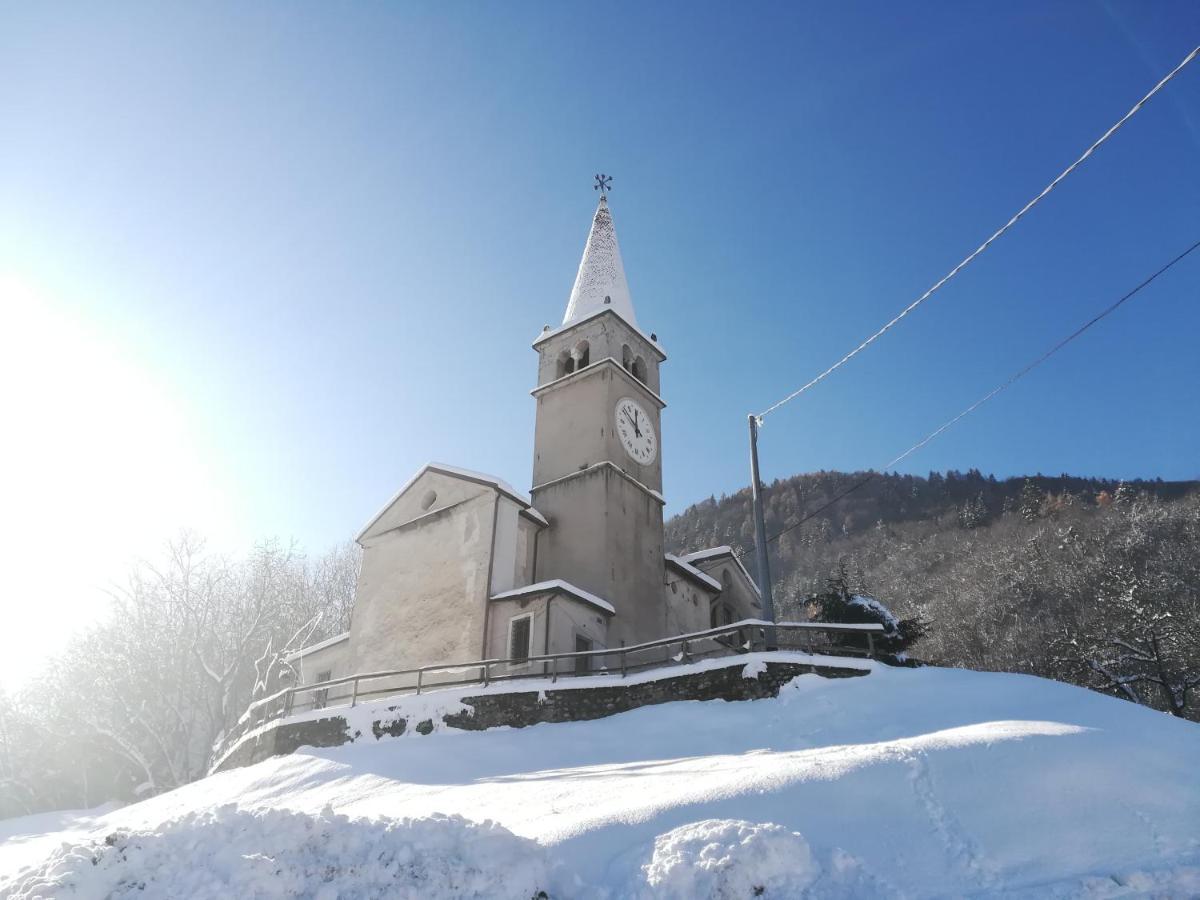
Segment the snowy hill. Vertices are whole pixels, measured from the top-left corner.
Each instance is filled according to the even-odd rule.
[[[799,677],[773,699],[748,702],[682,702],[650,707],[595,721],[473,733],[445,731],[287,756],[220,774],[159,797],[102,815],[39,817],[0,823],[0,897],[514,897],[711,897],[1014,896],[1200,896],[1200,726],[1076,688],[1031,677],[936,669],[903,670],[877,667],[865,678]]]

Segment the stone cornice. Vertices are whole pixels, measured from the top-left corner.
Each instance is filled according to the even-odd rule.
[[[601,309],[569,323],[554,329],[542,332],[532,344],[533,349],[538,349],[541,344],[553,338],[577,328],[582,325],[604,315],[612,315],[634,334],[638,335],[659,358],[660,362],[667,360],[667,354],[657,342],[639,328],[629,323],[614,310],[610,309]]]
[[[665,506],[665,500],[661,493],[647,486],[611,461],[605,461],[594,463],[584,468],[533,487],[531,493],[566,482],[572,479],[592,474],[604,468],[608,467],[648,495],[660,505]]]
[[[577,379],[581,379],[600,371],[605,365],[610,365],[626,379],[628,383],[638,389],[655,403],[660,410],[666,407],[666,402],[646,385],[631,374],[612,357],[605,357],[574,372],[539,386],[530,392],[531,396],[537,397],[567,384]]]

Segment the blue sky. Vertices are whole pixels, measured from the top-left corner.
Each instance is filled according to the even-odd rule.
[[[527,488],[531,466],[536,333],[562,316],[594,206],[593,172],[616,176],[611,202],[638,317],[667,347],[663,446],[668,513],[747,483],[745,419],[812,377],[929,286],[1023,204],[1200,42],[1200,7],[1193,3],[1040,3],[824,4],[9,4],[0,9],[0,283],[9,324],[3,376],[16,422],[6,453],[6,541],[27,563],[26,591],[78,596],[78,584],[42,584],[51,533],[93,548],[70,568],[83,584],[188,524],[233,550],[263,536],[293,537],[314,553],[350,537],[423,462],[435,459],[496,474]],[[762,438],[764,475],[875,466],[897,454],[1200,237],[1200,63],[1194,64],[1000,243],[867,354],[768,420]],[[907,462],[906,471],[974,467],[1003,476],[1031,472],[1200,478],[1199,258],[1191,258],[1082,340]]]

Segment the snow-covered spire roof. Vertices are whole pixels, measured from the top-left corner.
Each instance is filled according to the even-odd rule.
[[[637,324],[622,262],[612,217],[605,197],[602,193],[593,221],[562,324],[566,325],[610,308],[636,329]]]

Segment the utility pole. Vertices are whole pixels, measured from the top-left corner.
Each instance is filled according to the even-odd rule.
[[[751,484],[757,558],[757,574],[762,603],[763,619],[774,624],[775,618],[762,497],[757,444],[758,418],[751,413],[749,421],[751,459]],[[772,627],[765,629],[766,649],[771,650],[777,649],[776,630]]]

